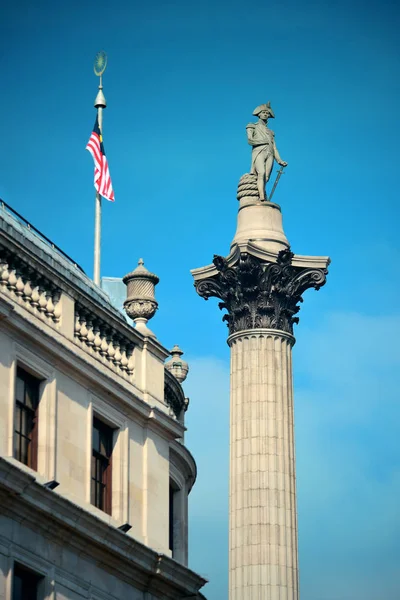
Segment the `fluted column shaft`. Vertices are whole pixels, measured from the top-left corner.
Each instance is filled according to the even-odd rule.
[[[294,430],[292,370],[292,356],[293,336],[283,331],[271,329],[255,329],[234,333],[227,339],[231,349],[230,471],[229,600],[298,600],[298,562]]]

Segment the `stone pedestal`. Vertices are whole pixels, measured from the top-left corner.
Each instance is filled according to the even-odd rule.
[[[255,242],[259,247],[277,253],[281,250],[289,248],[289,243],[285,235],[283,230],[281,209],[279,205],[271,202],[265,201],[261,202],[258,198],[244,197],[240,199],[240,204],[238,214],[237,229],[231,245],[231,249],[237,244],[245,243],[249,241]]]
[[[229,566],[229,599],[234,600],[264,599],[269,600],[298,600],[298,586],[297,531],[293,399],[291,351],[294,337],[282,331],[268,329],[239,331],[228,338],[231,350],[230,497]]]

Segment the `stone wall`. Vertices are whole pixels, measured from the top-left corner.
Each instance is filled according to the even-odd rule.
[[[52,541],[50,536],[46,537],[34,531],[15,520],[0,514],[0,600],[7,600],[11,599],[12,573],[14,561],[22,564],[43,576],[39,591],[39,600],[79,600],[83,599],[100,600],[121,600],[126,598],[130,600],[155,600],[158,596],[139,590],[135,586],[105,570],[102,565],[84,554],[74,551],[73,546]]]
[[[131,535],[155,549],[168,555],[169,491],[170,466],[169,461],[169,447],[172,442],[171,434],[146,422],[142,414],[138,420],[131,411],[126,412],[118,396],[94,387],[90,381],[80,381],[53,364],[50,359],[26,342],[22,345],[0,330],[0,346],[1,350],[0,371],[1,406],[0,411],[0,455],[13,457],[14,394],[16,365],[25,368],[43,380],[39,405],[38,460],[38,475],[45,481],[55,480],[59,483],[57,493],[63,494],[110,522],[114,520],[117,525],[128,522],[132,524]],[[116,428],[116,441],[113,449],[112,504],[112,517],[107,515],[90,504],[90,477],[92,420],[94,414]]]

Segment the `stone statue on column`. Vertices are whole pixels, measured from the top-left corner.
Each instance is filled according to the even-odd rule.
[[[281,166],[286,167],[288,163],[281,159],[275,141],[275,133],[267,127],[269,118],[276,118],[269,102],[258,106],[253,110],[253,115],[259,117],[258,122],[254,123],[249,123],[246,127],[248,142],[252,147],[252,158],[250,175],[256,175],[257,179],[257,189],[260,201],[266,200],[266,195],[265,188],[268,181],[275,161]]]

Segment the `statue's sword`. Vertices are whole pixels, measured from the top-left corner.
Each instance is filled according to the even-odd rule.
[[[285,167],[281,166],[280,170],[278,170],[276,178],[268,200],[271,201],[273,195],[278,184],[280,178],[283,173]]]

